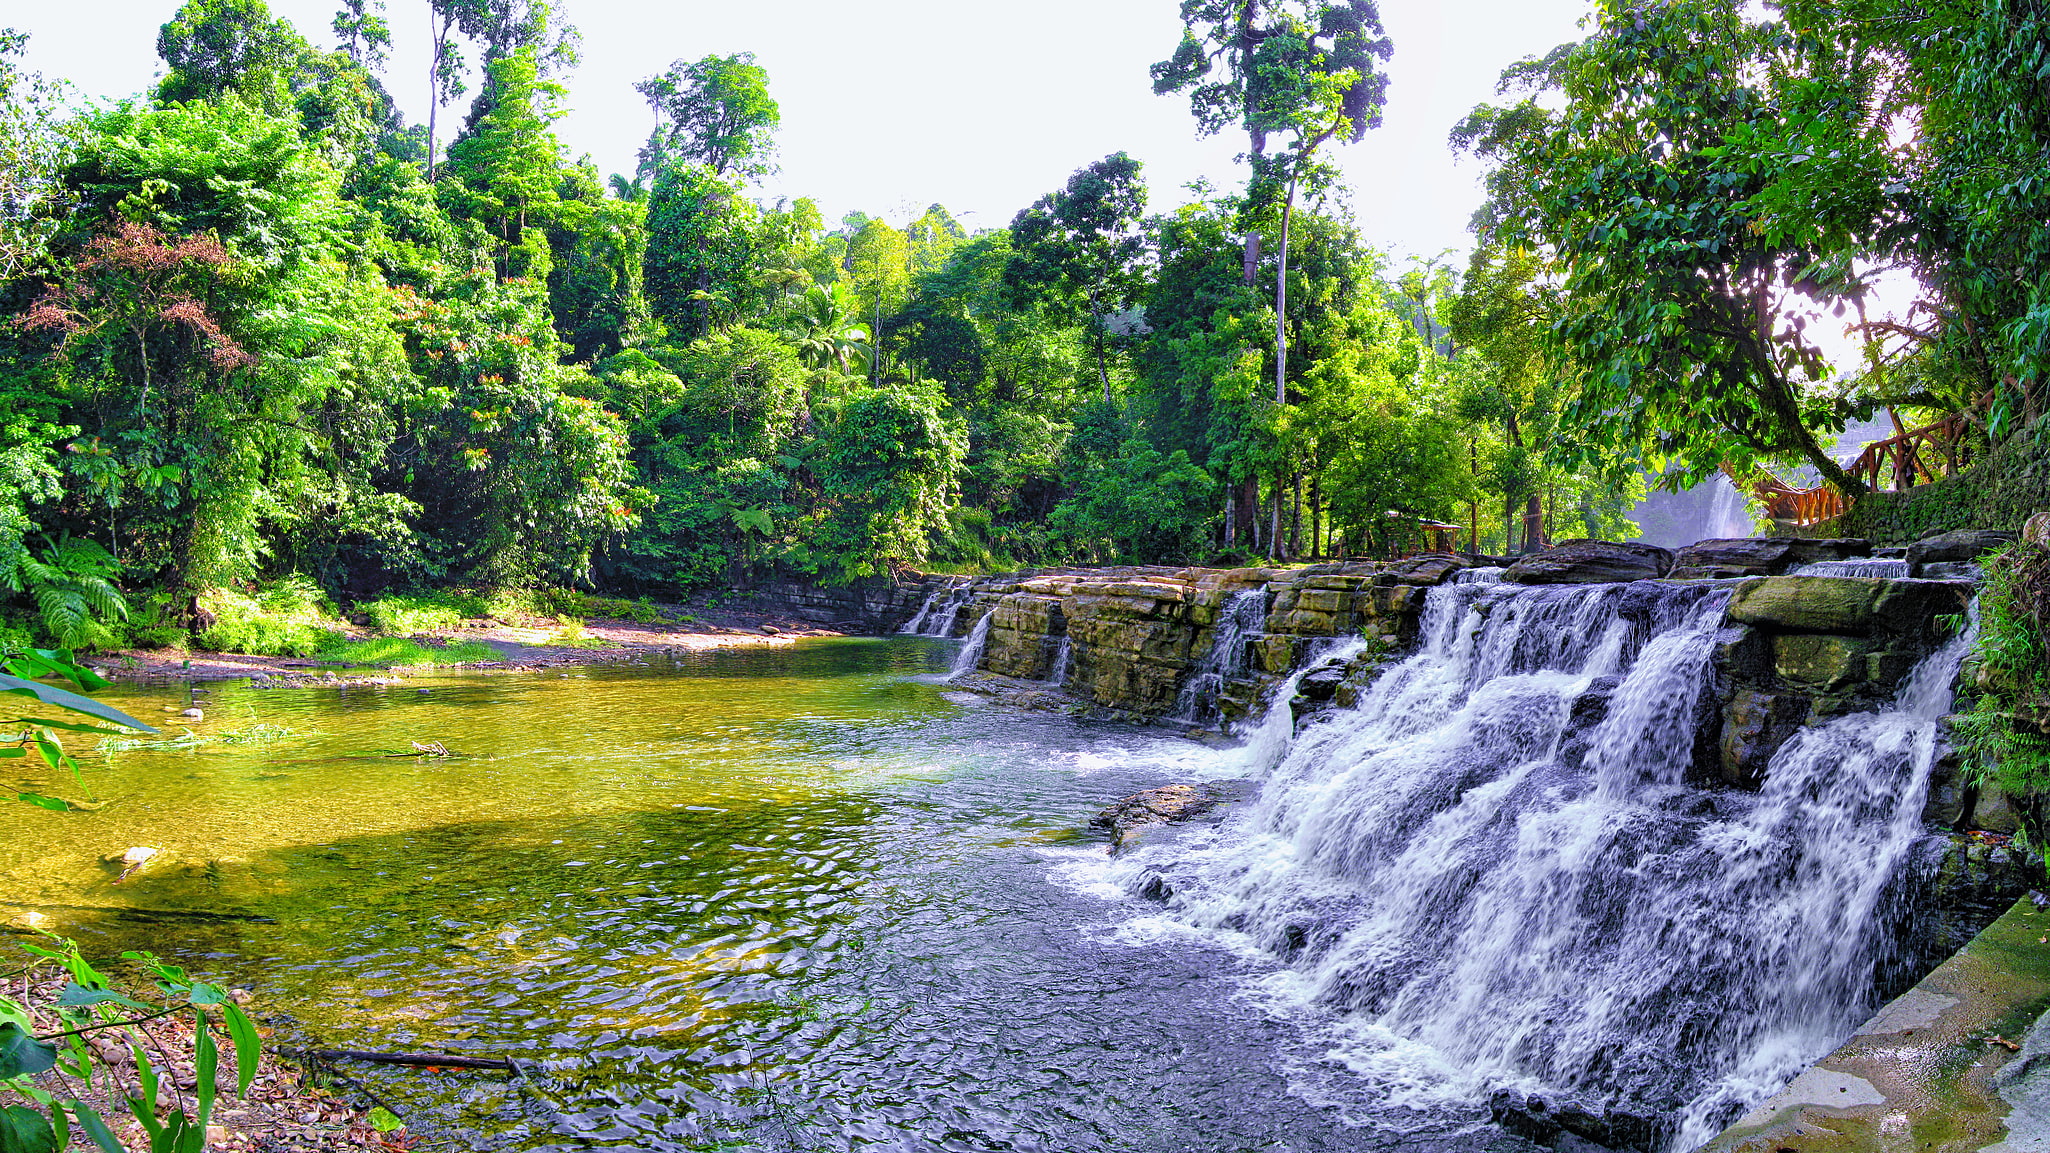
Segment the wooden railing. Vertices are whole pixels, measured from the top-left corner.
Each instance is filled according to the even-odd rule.
[[[1874,491],[1900,491],[1947,476],[1969,463],[1968,421],[1961,413],[1933,424],[1868,444],[1858,458],[1847,467],[1847,473]],[[1829,485],[1797,490],[1767,473],[1752,483],[1752,489],[1773,519],[1799,527],[1811,526],[1844,514],[1847,506],[1841,493]]]

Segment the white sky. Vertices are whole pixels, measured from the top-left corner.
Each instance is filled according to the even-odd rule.
[[[1179,33],[1176,0],[1031,0],[1006,4],[953,0],[785,0],[781,3],[670,4],[616,0],[568,0],[569,17],[584,33],[584,63],[568,78],[570,113],[556,128],[573,156],[588,153],[603,172],[629,172],[653,117],[630,85],[679,59],[751,50],[767,70],[783,115],[778,174],[763,185],[766,197],[812,195],[831,221],[853,208],[903,221],[933,202],[943,203],[972,228],[1000,226],[1079,167],[1120,149],[1145,162],[1155,210],[1187,201],[1182,185],[1201,176],[1227,189],[1244,178],[1231,159],[1244,147],[1242,135],[1198,140],[1184,98],[1153,96],[1146,67],[1170,53]],[[1382,17],[1396,45],[1385,124],[1361,144],[1337,149],[1365,238],[1399,257],[1469,247],[1465,222],[1480,201],[1477,165],[1454,162],[1446,133],[1476,103],[1492,99],[1494,78],[1505,65],[1574,38],[1589,0],[1381,0]],[[31,33],[28,67],[72,81],[87,95],[112,98],[140,92],[156,74],[155,31],[178,8],[178,0],[75,0],[63,4],[5,0],[0,24]],[[396,47],[384,80],[412,119],[424,119],[427,19],[425,0],[389,0]],[[330,47],[333,0],[271,0],[272,8],[314,42]],[[460,122],[460,106],[443,112],[443,123]]]

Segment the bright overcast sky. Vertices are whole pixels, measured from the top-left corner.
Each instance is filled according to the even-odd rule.
[[[951,0],[787,0],[780,4],[569,0],[569,17],[584,33],[584,63],[567,79],[570,112],[557,127],[572,155],[590,154],[603,172],[628,172],[653,120],[631,84],[679,59],[750,50],[766,68],[783,116],[778,174],[763,186],[766,197],[812,195],[832,221],[853,208],[903,221],[933,202],[945,203],[972,228],[998,226],[1081,165],[1121,149],[1144,161],[1157,210],[1186,201],[1182,185],[1201,177],[1228,188],[1244,179],[1231,160],[1244,147],[1242,134],[1198,140],[1184,99],[1152,95],[1146,67],[1169,53],[1179,33],[1176,0],[1042,0],[1005,4]],[[1398,256],[1467,248],[1466,220],[1480,200],[1475,164],[1455,162],[1445,142],[1448,130],[1475,103],[1492,98],[1494,78],[1506,64],[1575,37],[1588,0],[1381,0],[1382,15],[1396,46],[1386,123],[1359,145],[1337,149],[1366,239]],[[140,92],[157,73],[155,31],[178,7],[177,0],[8,3],[0,22],[31,33],[29,67],[71,81],[86,95],[109,98]],[[425,0],[390,0],[397,49],[384,79],[411,118],[425,118]],[[273,9],[314,42],[331,47],[332,0],[272,0]]]

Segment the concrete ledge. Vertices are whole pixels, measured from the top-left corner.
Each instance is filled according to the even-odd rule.
[[[2010,1103],[2003,1095],[2002,1069],[2017,1057],[2003,1041],[2018,1042],[2050,1005],[2050,915],[2024,898],[1908,992],[1883,1007],[1845,1043],[1697,1151],[1703,1153],[1951,1153],[2037,1149],[2039,1145],[2008,1142]]]

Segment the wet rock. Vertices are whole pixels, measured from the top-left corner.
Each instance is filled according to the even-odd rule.
[[[1798,695],[1765,692],[1747,688],[1737,690],[1724,710],[1719,747],[1719,767],[1722,781],[1742,788],[1755,789],[1760,785],[1773,755],[1794,733],[1810,711],[1808,702]]]
[[[1572,584],[1609,583],[1661,578],[1673,568],[1674,554],[1666,549],[1641,544],[1575,540],[1520,559],[1505,572],[1502,579],[1507,582],[1527,584]]]
[[[1457,572],[1475,566],[1464,557],[1447,554],[1424,554],[1393,563],[1377,579],[1378,583],[1432,586],[1441,584]]]
[[[1129,846],[1138,831],[1149,826],[1184,821],[1215,808],[1217,796],[1199,786],[1183,784],[1152,789],[1125,798],[1101,811],[1090,823],[1094,827],[1112,831],[1118,838],[1113,853]]]
[[[1972,594],[1971,586],[1963,583],[1820,576],[1781,576],[1754,579],[1740,584],[1732,595],[1727,614],[1733,622],[1782,631],[1836,633],[1857,636],[1880,630],[1906,635],[1930,635],[1939,616],[1964,613]]]
[[[1822,560],[1836,560],[1861,555],[1868,542],[1861,540],[1831,540],[1807,538],[1727,538],[1700,541],[1679,550],[1675,556],[1671,576],[1675,579],[1764,575],[1779,575],[1796,566]]]
[[[1669,1135],[1670,1126],[1626,1111],[1549,1098],[1506,1088],[1495,1091],[1489,1099],[1489,1115],[1501,1128],[1559,1153],[1645,1153],[1662,1147]]]
[[[1970,562],[1930,562],[1922,566],[1916,574],[1919,578],[1934,580],[1979,582],[1983,577],[1983,572],[1977,564]]]
[[[1907,558],[1911,572],[1920,575],[1923,565],[1942,562],[1970,562],[2016,539],[2017,533],[2003,531],[1974,529],[1942,533],[1916,542],[1908,547]]]

